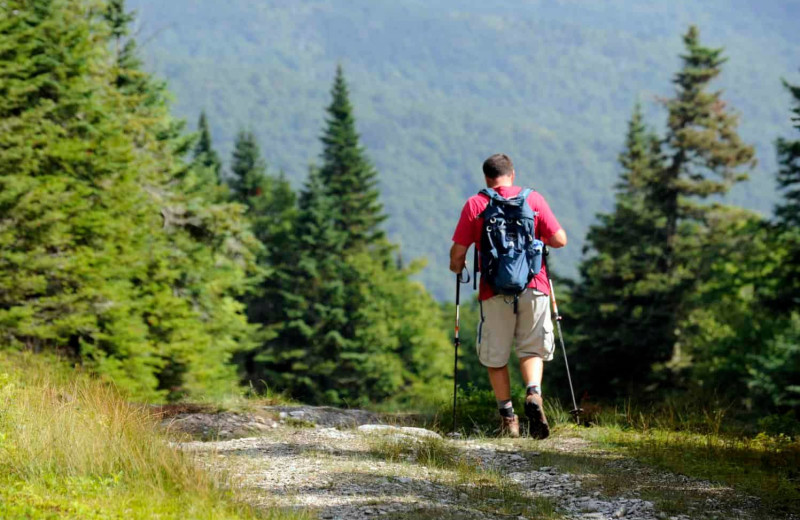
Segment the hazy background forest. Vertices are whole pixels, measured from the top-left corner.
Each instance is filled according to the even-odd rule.
[[[741,114],[740,134],[756,147],[759,163],[747,182],[735,188],[727,200],[769,216],[776,201],[773,141],[791,130],[785,111],[789,99],[778,78],[798,74],[796,21],[800,16],[800,6],[791,0],[638,2],[634,0],[594,2],[553,1],[435,2],[232,1],[223,3],[207,0],[132,0],[128,5],[138,10],[137,30],[148,69],[169,80],[177,114],[194,124],[201,109],[207,112],[213,136],[223,158],[228,158],[240,127],[252,129],[272,170],[282,170],[297,188],[321,150],[318,137],[333,69],[341,62],[347,71],[363,141],[380,174],[381,195],[390,218],[385,225],[407,258],[428,258],[428,266],[420,277],[439,300],[452,299],[446,255],[455,220],[465,198],[480,189],[480,163],[489,155],[501,150],[514,158],[521,182],[542,192],[552,204],[573,242],[554,259],[566,275],[575,276],[585,234],[597,212],[611,209],[625,126],[637,98],[652,123],[664,121],[657,100],[671,95],[670,79],[679,65],[680,35],[692,23],[698,24],[708,45],[725,47],[729,61],[715,87],[725,90],[725,100]]]

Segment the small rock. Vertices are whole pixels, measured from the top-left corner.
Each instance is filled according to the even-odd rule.
[[[614,514],[614,518],[622,518],[626,515],[627,511],[627,509],[625,506],[621,506]]]
[[[435,432],[426,429],[414,427],[402,427],[386,425],[372,424],[358,426],[358,431],[365,433],[387,433],[402,434],[417,437],[424,437],[442,439],[441,435]]]
[[[290,417],[298,419],[303,418],[305,415],[305,411],[301,410],[296,410],[298,411],[290,411],[288,414]],[[282,414],[284,413],[283,411]]]
[[[401,483],[404,484],[408,484],[413,480],[407,477],[397,477],[396,480]]]
[[[583,510],[584,510],[591,513],[600,511],[600,504],[595,501],[591,500],[581,506]]]

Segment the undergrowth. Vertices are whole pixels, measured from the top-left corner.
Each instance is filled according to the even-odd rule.
[[[749,417],[744,414],[734,415],[735,407],[711,400],[668,399],[659,403],[646,406],[637,406],[629,402],[621,406],[593,409],[591,419],[592,428],[585,430],[583,435],[661,469],[731,486],[740,494],[755,496],[761,499],[760,509],[769,514],[800,514],[800,435],[795,434],[797,424],[785,415],[776,421],[773,416],[761,419]],[[774,424],[783,425],[787,433],[775,430]]]

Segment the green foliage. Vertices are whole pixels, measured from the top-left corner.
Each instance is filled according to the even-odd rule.
[[[374,179],[377,174],[369,163],[360,144],[342,70],[338,68],[332,93],[328,125],[322,139],[326,146],[323,168],[312,168],[298,201],[296,216],[288,218],[290,191],[284,178],[274,179],[271,198],[265,198],[263,171],[252,134],[240,134],[234,158],[233,194],[248,204],[256,232],[263,240],[267,250],[266,262],[274,282],[263,298],[266,308],[258,317],[275,334],[250,353],[245,364],[248,379],[286,390],[301,401],[361,405],[404,394],[417,395],[442,382],[447,371],[447,339],[438,327],[440,309],[420,284],[409,280],[423,267],[418,262],[402,268],[391,259],[391,248],[379,226],[383,218]],[[274,211],[282,206],[283,215]]]
[[[780,168],[778,174],[778,185],[783,194],[783,200],[776,209],[775,213],[781,223],[787,226],[800,226],[800,139],[791,140],[784,138],[779,138],[776,144],[778,161]],[[792,118],[796,129],[800,131],[800,85],[794,85],[784,81],[784,85],[791,94],[793,98]]]
[[[601,216],[601,225],[592,228],[587,238],[593,253],[581,264],[582,281],[575,295],[582,317],[579,343],[581,379],[596,395],[613,395],[671,383],[676,370],[686,365],[688,355],[713,359],[708,343],[692,342],[692,324],[704,334],[717,332],[718,327],[692,321],[700,314],[726,320],[726,314],[709,310],[713,304],[696,296],[704,291],[702,273],[712,270],[717,261],[737,256],[743,240],[750,245],[751,233],[759,225],[725,227],[737,212],[716,204],[702,203],[706,197],[726,193],[735,182],[746,179],[740,168],[754,163],[754,149],[744,144],[737,132],[737,117],[727,112],[719,92],[709,92],[709,83],[721,73],[722,50],[701,46],[697,27],[690,27],[684,38],[686,54],[682,55],[683,66],[675,77],[676,95],[665,102],[668,113],[666,136],[662,142],[645,129],[638,108],[630,124],[625,151],[619,159],[624,169],[614,214]],[[736,287],[727,280],[711,278],[717,293],[731,294],[738,303]]]
[[[622,168],[621,181],[618,185],[614,213],[599,216],[600,223],[591,227],[587,239],[591,254],[581,264],[581,282],[574,291],[574,309],[579,319],[579,330],[575,338],[576,380],[592,394],[634,390],[649,380],[651,364],[669,359],[672,349],[664,339],[670,332],[671,318],[663,304],[670,295],[671,288],[661,280],[659,260],[664,254],[666,237],[665,220],[655,209],[653,203],[657,196],[658,180],[663,158],[659,138],[645,126],[640,106],[637,104],[628,129],[625,151],[618,157]]]
[[[137,69],[135,55],[114,54],[111,48],[125,33],[124,3],[116,2],[106,12],[95,3],[68,0],[30,4],[17,2],[2,4],[0,46],[4,51],[0,66],[0,119],[7,131],[0,133],[0,214],[3,220],[0,242],[0,327],[13,346],[41,350],[64,350],[142,400],[227,391],[235,376],[229,357],[239,344],[246,345],[252,330],[233,296],[244,288],[256,245],[235,207],[210,202],[197,187],[197,175],[180,160],[191,142],[180,134],[182,125],[169,116],[162,86]]]
[[[332,218],[344,241],[343,248],[348,251],[361,249],[367,246],[372,246],[384,239],[384,231],[378,226],[387,218],[379,201],[379,192],[377,188],[377,173],[368,160],[359,141],[359,136],[356,130],[352,106],[349,99],[349,91],[341,65],[337,69],[331,93],[333,99],[327,109],[328,117],[327,126],[321,139],[324,146],[322,155],[323,163],[320,169],[320,176],[325,189],[333,204]]]
[[[751,354],[750,361],[747,365],[749,380],[748,386],[756,397],[759,397],[773,407],[780,408],[792,407],[796,410],[800,408],[800,315],[793,312],[788,329],[782,331],[763,348],[761,352]]]
[[[199,135],[193,152],[195,161],[203,172],[208,172],[208,177],[205,181],[210,184],[220,183],[222,178],[222,163],[217,153],[213,148],[210,130],[205,112],[203,111],[200,115],[198,123],[198,129]]]

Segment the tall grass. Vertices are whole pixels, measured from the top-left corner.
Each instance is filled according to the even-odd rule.
[[[292,518],[299,515],[285,515],[279,512],[261,513],[247,506],[223,474],[211,475],[187,454],[171,447],[157,427],[157,418],[147,406],[129,404],[113,387],[82,374],[52,367],[57,361],[28,354],[0,352],[0,490],[0,516],[12,516],[23,511],[32,518],[47,517],[55,508],[61,516],[82,517],[90,510],[95,518],[124,516],[134,518],[157,516],[164,518]]]

